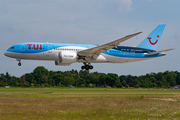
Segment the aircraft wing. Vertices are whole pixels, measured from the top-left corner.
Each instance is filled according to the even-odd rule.
[[[134,34],[128,35],[124,37],[108,43],[100,45],[100,46],[95,47],[81,51],[78,52],[78,55],[85,57],[85,60],[93,60],[97,59],[98,56],[102,53],[109,50],[110,49],[117,46],[122,42],[135,36],[143,32],[139,32]]]
[[[148,53],[144,53],[144,55],[152,55],[157,54],[163,52],[165,52],[176,49],[174,48],[170,49],[168,49],[159,51]]]

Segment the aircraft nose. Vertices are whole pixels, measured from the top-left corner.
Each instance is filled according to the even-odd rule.
[[[8,52],[7,51],[3,54],[6,56],[8,56]]]

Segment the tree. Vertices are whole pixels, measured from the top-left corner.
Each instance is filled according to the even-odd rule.
[[[55,82],[53,78],[52,80],[51,77],[48,81],[49,86],[55,86]]]
[[[81,87],[85,87],[86,86],[86,82],[85,79],[81,78],[80,77],[80,82],[78,86]]]
[[[149,88],[150,86],[149,82],[149,78],[146,78],[144,81],[144,87]]]
[[[80,85],[80,78],[81,80],[79,73],[77,73],[74,78],[75,78],[75,86],[78,87],[76,86]]]
[[[158,81],[158,85],[159,87],[166,86],[168,85],[166,80],[162,73],[163,72],[159,72],[159,73],[155,75],[155,77]]]
[[[133,80],[133,84],[134,86],[139,84],[138,79],[134,79],[136,80]]]
[[[157,84],[156,83],[152,83],[151,86],[153,87],[157,87]]]
[[[91,74],[88,73],[85,77],[84,80],[85,78],[86,84],[92,83],[91,82],[92,78],[93,79],[91,75]]]
[[[64,80],[63,82],[65,86],[72,85],[74,85],[75,81],[73,77],[68,77],[66,76],[65,75]]]
[[[19,86],[19,80],[14,76],[12,76],[12,78],[10,82],[11,87],[12,86],[17,86],[15,87]]]
[[[64,74],[64,76],[71,77],[74,75],[69,71],[66,71]]]
[[[98,81],[100,82],[98,82],[99,86],[104,86],[105,87],[107,83],[105,82],[107,82],[106,79],[106,74],[101,74]]]
[[[7,80],[7,84],[8,86],[11,80],[11,77],[9,73],[7,71],[5,77]]]
[[[29,87],[30,85],[30,84],[27,80],[24,85],[24,87]]]
[[[175,86],[176,84],[176,80],[177,74],[174,72],[170,72],[166,75],[167,77],[167,81],[169,82],[170,86]]]
[[[62,84],[63,84],[63,77],[61,73],[58,73],[54,74],[53,78],[56,86]]]
[[[5,85],[7,82],[7,78],[5,76],[1,76],[0,78],[0,82],[4,83]]]
[[[89,83],[89,87],[93,87],[93,84],[91,83]]]
[[[86,70],[80,70],[79,73],[80,77],[83,78],[90,72]]]
[[[7,82],[7,79],[4,74],[0,74],[1,78],[0,76],[0,86],[6,86]]]
[[[122,83],[123,86],[126,86],[127,84],[125,80],[123,80]]]
[[[162,87],[167,88],[165,87],[175,86],[176,84],[180,84],[180,74],[178,71],[172,72],[174,71],[168,71],[156,73],[152,73],[144,75],[139,76],[125,75],[121,75],[118,79],[118,75],[116,74],[111,73],[107,74],[95,72],[90,73],[89,71],[84,70],[80,70],[79,72],[76,70],[67,71],[63,72],[64,71],[59,71],[53,72],[55,71],[49,71],[45,68],[42,66],[38,66],[40,67],[35,68],[33,72],[31,73],[25,73],[27,74],[21,76],[21,78],[13,76],[11,76],[7,71],[6,74],[1,73],[0,76],[0,86],[4,86],[8,85],[15,86],[41,86],[39,85],[46,86],[68,86],[66,85],[82,86],[86,87],[93,86],[102,87],[106,86],[119,87],[123,86],[138,87]]]
[[[134,77],[132,75],[128,75],[127,78],[127,82],[126,80],[127,84],[131,87],[134,87],[133,83]]]
[[[43,82],[41,78],[42,78],[42,75],[48,76],[48,72],[49,73],[47,69],[46,69],[42,66],[38,66],[40,67],[35,68],[33,72],[34,77],[38,84],[44,83]]]
[[[151,76],[149,80],[153,83],[156,83],[157,81],[157,80],[153,75],[152,78]]]
[[[29,81],[27,82],[32,83],[32,81],[34,78],[33,73],[26,73],[25,75],[26,81]]]
[[[120,80],[117,74],[109,73],[108,72],[106,79],[107,85],[113,87],[117,86],[115,87],[121,87],[122,86],[120,82]]]
[[[27,83],[26,82],[26,80],[25,75],[22,75],[21,77],[21,81],[19,81],[23,84]]]
[[[43,83],[48,83],[48,78],[44,73],[41,77],[42,84]]]
[[[140,87],[140,86],[138,84],[133,87],[138,88]]]
[[[86,84],[92,83],[97,84],[98,78],[95,74],[91,73],[90,73],[88,74],[87,74],[85,78],[84,78],[86,82]]]
[[[6,86],[6,84],[2,81],[0,81],[0,86]]]
[[[180,73],[177,71],[174,72],[177,74],[176,81],[177,84],[180,85]]]

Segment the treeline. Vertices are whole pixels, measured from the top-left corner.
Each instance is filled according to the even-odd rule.
[[[4,86],[23,87],[28,87],[32,86],[41,87],[66,87],[70,85],[77,87],[108,87],[106,86],[113,87],[133,87],[140,88],[138,87],[148,88],[152,88],[156,87],[163,88],[169,88],[174,86],[178,84],[180,84],[180,72],[176,71],[168,71],[156,73],[152,73],[144,75],[139,76],[125,75],[118,76],[117,74],[111,73],[106,74],[102,73],[94,72],[90,73],[90,72],[85,70],[81,70],[78,72],[77,70],[65,71],[66,72],[58,71],[49,71],[45,68],[42,66],[38,66],[40,67],[35,68],[33,72],[29,73],[27,73],[19,78],[20,77],[11,76],[8,72],[5,74],[0,74],[0,86]]]

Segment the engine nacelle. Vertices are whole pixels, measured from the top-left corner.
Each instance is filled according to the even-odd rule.
[[[66,51],[62,51],[58,53],[54,56],[55,61],[55,65],[70,65],[72,63],[76,62],[78,57],[76,52]]]
[[[72,64],[70,63],[62,63],[58,61],[55,61],[55,65],[62,66],[68,66]]]

